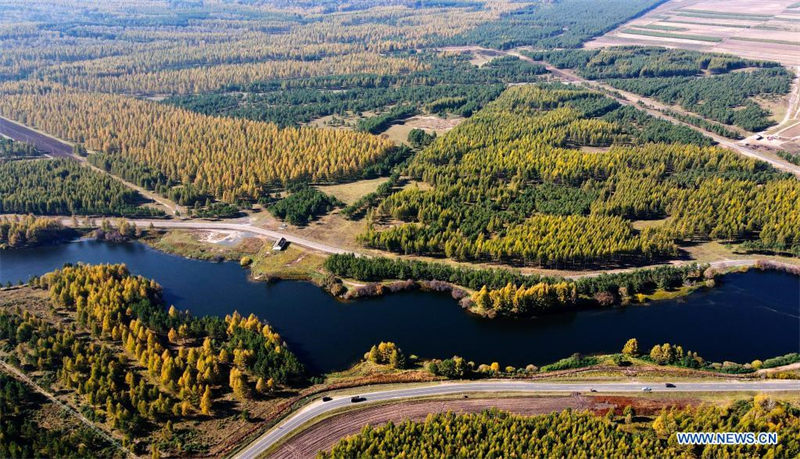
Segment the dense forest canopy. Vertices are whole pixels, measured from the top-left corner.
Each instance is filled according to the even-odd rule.
[[[433,186],[431,190],[408,188],[388,196],[379,206],[370,229],[361,238],[370,246],[401,253],[428,254],[464,260],[488,260],[548,266],[579,266],[649,260],[676,255],[678,241],[709,238],[733,241],[754,238],[777,250],[797,251],[800,240],[797,227],[800,185],[795,181],[762,164],[724,149],[687,144],[694,139],[675,129],[655,143],[626,133],[619,107],[603,96],[569,86],[536,85],[513,87],[468,120],[415,156],[407,168],[408,174]],[[667,218],[664,224],[637,231],[631,225],[631,220]],[[586,146],[608,147],[601,151],[585,150]]]
[[[33,391],[30,387],[3,372],[0,377],[0,430],[3,434],[0,440],[0,456],[11,458],[41,457],[85,458],[90,453],[105,457],[122,457],[122,453],[111,445],[107,440],[101,437],[87,427],[80,425],[63,425],[68,423],[61,420],[62,425],[56,426],[47,425],[47,420],[42,414],[42,408],[51,404],[40,395]],[[8,326],[4,316],[0,316],[0,326]]]
[[[72,160],[62,159],[0,162],[0,213],[32,213],[42,215],[99,215],[122,216],[143,216],[164,215],[159,209],[140,206],[145,200],[139,193],[130,189],[113,178],[83,166]]]
[[[175,182],[196,187],[202,192],[229,202],[239,199],[258,199],[266,188],[297,180],[325,181],[352,178],[362,169],[385,155],[391,145],[388,141],[365,134],[346,131],[305,128],[280,128],[273,124],[226,118],[209,117],[153,102],[118,96],[56,90],[45,93],[8,95],[0,99],[0,114],[85,145],[89,149],[112,153],[135,164],[134,170],[154,170]]]
[[[400,0],[295,3],[279,1],[247,2],[168,2],[108,2],[92,8],[73,0],[51,4],[48,0],[14,1],[2,7],[0,45],[5,50],[0,66],[0,113],[101,153],[88,155],[90,163],[187,206],[221,200],[230,204],[259,201],[268,193],[293,183],[352,181],[391,156],[390,141],[372,136],[416,113],[470,117],[499,96],[509,84],[539,82],[545,68],[507,55],[473,65],[474,54],[443,52],[443,47],[478,45],[503,49],[526,44],[537,49],[561,48],[571,62],[590,52],[572,48],[658,5],[660,0],[623,0],[496,1],[474,0],[422,1]],[[653,73],[653,78],[696,78],[685,69],[719,74],[696,80],[710,88],[686,87],[703,92],[706,115],[751,128],[764,122],[766,114],[749,99],[713,96],[740,85],[751,95],[779,92],[785,83],[785,71],[759,63],[707,55],[637,50],[610,60],[598,57],[592,68],[680,68],[678,74]],[[711,142],[692,130],[649,119],[634,109],[620,107],[608,99],[585,98],[595,105],[581,108],[593,123],[605,122],[616,126],[598,137],[585,119],[581,134],[569,140],[570,145],[606,146],[611,138],[625,137],[631,143],[680,141],[705,146]],[[525,204],[514,203],[513,213],[532,213],[531,203],[576,216],[571,225],[592,225],[586,206],[600,197],[596,190],[556,187],[530,191]],[[643,247],[612,218],[606,220],[620,246],[611,252],[652,258],[672,251],[654,240]],[[332,114],[346,119],[357,131],[308,127]],[[221,213],[205,206],[202,215],[235,215],[233,207]],[[760,67],[753,73],[731,73],[743,66]],[[44,212],[29,202],[22,211]],[[536,227],[542,218],[532,216],[529,226]],[[692,103],[683,93],[670,96]],[[380,173],[387,176],[391,167],[380,166]]]

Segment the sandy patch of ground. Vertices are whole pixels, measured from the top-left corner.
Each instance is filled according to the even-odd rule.
[[[320,128],[339,129],[354,129],[359,120],[377,115],[376,113],[371,111],[366,111],[360,115],[353,113],[349,113],[345,116],[339,115],[329,115],[318,118],[306,123],[307,126]]]
[[[789,138],[800,137],[800,123],[799,123],[781,132],[780,135],[782,137]]]
[[[394,124],[381,134],[381,137],[391,140],[397,144],[407,144],[408,133],[413,129],[421,129],[427,132],[434,132],[440,135],[445,133],[452,129],[465,120],[465,118],[455,116],[444,118],[433,115],[418,115],[409,118],[402,123]]]
[[[408,145],[408,136],[413,127],[412,127],[404,123],[402,124],[394,124],[390,126],[387,130],[380,134],[380,137],[386,139],[390,140],[397,145]]]
[[[580,149],[581,151],[589,153],[601,153],[610,151],[611,147],[601,147],[585,146],[581,146]]]
[[[227,230],[217,230],[213,231],[208,231],[199,233],[197,238],[199,242],[209,243],[229,246],[233,246],[239,243],[246,237],[251,237],[251,234],[239,231]]]
[[[466,119],[465,118],[456,116],[444,118],[431,115],[418,115],[408,119],[405,124],[414,128],[422,129],[439,133],[444,133],[454,128]]]
[[[357,241],[357,236],[366,230],[366,221],[350,221],[340,215],[338,210],[331,213],[311,222],[306,227],[299,227],[285,223],[266,212],[262,212],[251,217],[251,223],[263,228],[301,237],[329,245],[355,251],[364,252],[363,248]]]
[[[469,62],[477,67],[481,67],[496,58],[501,56],[499,53],[488,51],[485,52],[481,51],[476,51],[472,53],[472,58]]]

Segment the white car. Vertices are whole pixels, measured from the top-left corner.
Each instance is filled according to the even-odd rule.
[[[652,388],[648,386],[646,386],[642,388],[642,392],[652,392]]]

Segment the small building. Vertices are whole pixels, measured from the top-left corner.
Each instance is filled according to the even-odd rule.
[[[759,134],[758,133],[755,137],[756,140],[762,140],[763,138],[763,136]]]
[[[283,237],[282,237],[276,241],[273,246],[272,250],[275,251],[281,251],[285,249],[288,243],[288,241]]]

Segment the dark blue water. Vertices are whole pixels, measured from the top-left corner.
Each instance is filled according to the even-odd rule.
[[[235,263],[213,263],[187,259],[163,253],[137,243],[113,244],[89,241],[38,248],[0,252],[0,282],[24,280],[60,267],[66,262],[107,263],[126,263],[132,272],[156,279],[163,286],[167,303],[200,315],[210,314],[223,315],[237,310],[244,315],[253,313],[273,324],[293,350],[314,371],[327,371],[345,368],[357,360],[374,344],[380,341],[394,341],[408,353],[428,357],[445,357],[459,355],[479,363],[498,361],[502,365],[546,364],[574,353],[617,352],[629,337],[638,337],[641,348],[664,342],[680,344],[709,360],[745,362],[800,351],[800,278],[785,273],[752,271],[727,275],[719,287],[698,292],[682,299],[616,309],[583,311],[528,320],[486,320],[466,314],[448,295],[409,292],[346,303],[338,302],[313,284],[285,281],[272,284],[248,281],[246,272]]]

